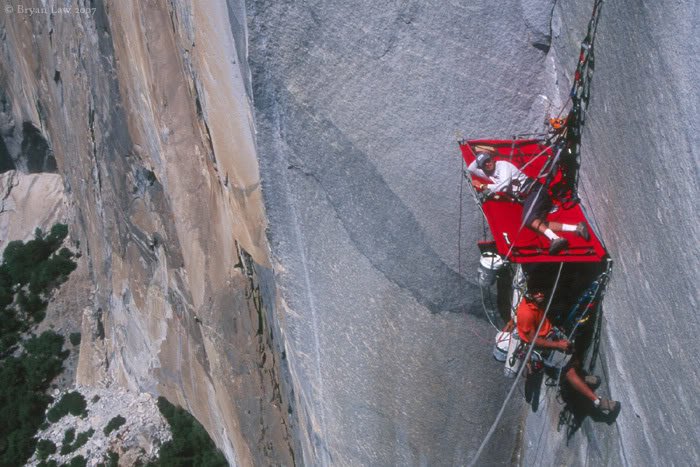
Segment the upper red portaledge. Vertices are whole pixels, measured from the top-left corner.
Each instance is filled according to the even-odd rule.
[[[590,240],[586,241],[573,233],[563,232],[557,234],[569,240],[569,248],[554,256],[548,254],[550,242],[545,236],[538,234],[526,227],[521,227],[522,205],[503,196],[490,198],[481,205],[495,241],[498,254],[510,261],[517,263],[556,262],[598,262],[607,256],[607,252],[591,227],[579,203],[562,203],[556,199],[552,199],[556,209],[547,216],[547,221],[569,224],[586,223],[590,233]],[[551,149],[538,140],[474,140],[459,143],[467,167],[475,158],[475,153],[481,150],[488,150],[496,155],[496,160],[508,160],[532,178],[536,177],[548,159],[552,158]],[[559,180],[562,174],[555,174],[554,183]],[[476,181],[479,177],[472,176]]]

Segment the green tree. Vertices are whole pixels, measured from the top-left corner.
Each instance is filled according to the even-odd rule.
[[[57,252],[67,235],[67,225],[55,224],[47,235],[37,228],[34,238],[28,242],[14,241],[7,244],[3,254],[3,262],[0,266],[0,411],[2,418],[0,425],[0,466],[22,466],[38,446],[35,437],[38,428],[44,421],[44,412],[53,399],[45,394],[51,382],[63,369],[62,362],[69,354],[63,350],[63,337],[53,332],[46,332],[38,337],[31,337],[25,340],[23,352],[19,355],[12,355],[24,339],[22,335],[43,319],[47,303],[46,298],[51,290],[60,284],[76,266],[72,260],[73,254],[65,248]],[[42,442],[39,453],[43,453],[50,447]],[[40,465],[56,465],[55,461],[42,461]],[[11,306],[17,300],[18,308]]]
[[[69,340],[73,346],[77,346],[80,344],[81,340],[81,333],[79,332],[70,333]]]
[[[75,438],[75,429],[76,428],[72,427],[67,429],[64,433],[64,437],[61,444],[62,444],[60,452],[61,455],[65,455],[73,451],[72,444]]]
[[[55,453],[57,449],[55,444],[50,440],[42,439],[38,441],[36,450],[37,452],[37,456],[40,460],[44,460],[49,456]]]
[[[48,330],[40,336],[29,339],[25,344],[25,351],[19,357],[9,356],[0,364],[0,412],[3,416],[3,423],[0,423],[0,466],[22,466],[35,450],[37,441],[34,436],[38,428],[44,421],[44,412],[52,399],[45,392],[53,378],[62,371],[62,362],[67,355],[62,351],[63,337]]]
[[[79,455],[71,459],[70,464],[69,462],[68,467],[86,467],[87,463],[87,460],[81,455]]]
[[[107,436],[113,431],[119,429],[126,421],[126,419],[120,415],[117,415],[110,420],[103,430],[104,435]]]
[[[57,285],[64,281],[71,272],[77,267],[76,263],[72,261],[72,253],[64,247],[60,252],[43,261],[31,272],[29,288],[30,292],[37,295],[41,293],[47,294]]]
[[[188,466],[201,467],[227,467],[228,463],[222,453],[217,448],[202,425],[190,414],[180,407],[175,407],[163,397],[158,397],[158,406],[161,412],[171,427],[173,438],[161,447],[159,458],[149,463],[148,467],[184,467]]]
[[[78,391],[73,391],[63,395],[59,402],[50,409],[47,414],[47,418],[49,422],[54,423],[60,420],[61,418],[69,413],[75,416],[80,416],[86,413],[87,404],[83,396]]]

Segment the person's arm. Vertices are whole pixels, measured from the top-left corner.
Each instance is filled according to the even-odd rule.
[[[486,188],[492,192],[505,192],[510,185],[511,181],[511,170],[518,170],[512,164],[506,161],[497,161],[496,163],[494,172],[490,178],[496,182],[487,184]]]
[[[475,160],[470,163],[467,169],[470,173],[477,176],[481,178],[488,179],[487,175],[478,167]],[[481,191],[488,186],[485,183],[472,179],[471,182],[474,188]]]
[[[571,345],[569,341],[564,339],[556,341],[548,340],[544,338],[538,337],[534,339],[534,347],[537,349],[551,349],[560,351],[568,353],[571,348]],[[524,333],[524,336],[527,342],[533,342],[533,338],[535,337],[535,330],[533,329]]]
[[[476,180],[473,180],[471,181],[474,188],[479,191],[483,191],[487,186],[487,184],[480,182]]]

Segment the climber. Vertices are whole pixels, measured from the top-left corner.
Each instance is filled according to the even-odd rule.
[[[545,186],[536,180],[529,177],[508,161],[501,160],[495,161],[492,155],[487,152],[479,152],[468,168],[469,172],[493,183],[482,183],[472,178],[472,185],[488,197],[491,193],[504,192],[515,199],[524,197],[522,220],[524,225],[545,236],[550,240],[549,255],[555,255],[567,248],[569,243],[567,239],[559,236],[554,232],[572,232],[586,240],[590,241],[590,235],[586,222],[581,222],[575,225],[552,222],[546,222],[546,217],[552,207],[553,203]]]
[[[529,292],[521,302],[517,310],[517,330],[522,340],[529,344],[534,341],[534,348],[547,351],[559,351],[572,355],[569,361],[562,370],[562,375],[574,390],[590,400],[598,411],[605,414],[612,414],[617,412],[621,406],[619,402],[605,398],[600,398],[592,391],[600,385],[600,378],[596,376],[583,376],[581,358],[574,349],[572,343],[565,339],[555,340],[552,336],[556,334],[551,323],[544,315],[545,294],[543,289],[532,287]],[[536,338],[535,333],[540,322],[545,319]]]

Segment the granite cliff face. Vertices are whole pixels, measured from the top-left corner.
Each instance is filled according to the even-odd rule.
[[[478,252],[473,244],[484,236],[480,215],[468,197],[460,207],[461,164],[456,137],[504,137],[541,130],[545,119],[563,106],[593,2],[507,0],[496,5],[441,2],[314,2],[229,0],[225,2],[77,2],[78,11],[55,12],[56,1],[12,7],[0,15],[1,167],[27,173],[57,171],[66,191],[71,229],[88,259],[94,294],[84,312],[78,382],[158,393],[186,407],[202,422],[233,465],[464,465],[473,457],[506,393],[501,365],[490,358],[492,329],[485,319],[473,272]],[[557,401],[552,397],[535,414],[516,397],[483,458],[486,465],[587,464],[698,463],[700,452],[695,416],[700,410],[695,342],[699,227],[693,204],[697,192],[698,95],[694,4],[663,0],[651,6],[617,0],[604,6],[598,30],[593,96],[583,142],[582,192],[617,266],[607,297],[600,369],[608,392],[624,404],[615,426],[585,421],[570,439],[556,431]]]
[[[540,129],[544,118],[555,114],[565,101],[594,2],[510,2],[493,6],[422,2],[305,4],[294,2],[249,2],[251,58],[261,164],[273,252],[295,269],[285,278],[291,307],[305,312],[291,315],[286,324],[295,323],[287,344],[305,357],[290,363],[299,376],[299,392],[310,394],[307,415],[316,436],[310,436],[304,458],[311,463],[463,465],[474,453],[504,396],[499,366],[489,359],[489,348],[473,334],[491,336],[471,273],[483,224],[469,199],[463,214],[461,261],[466,265],[465,312],[461,312],[457,243],[460,158],[456,155],[455,130],[467,137],[507,136]],[[551,392],[535,414],[529,406],[519,443],[525,465],[698,463],[697,392],[696,342],[687,332],[697,328],[698,222],[692,201],[698,192],[696,142],[697,62],[691,58],[699,43],[690,31],[697,15],[693,2],[658,2],[651,6],[628,2],[604,4],[598,31],[593,95],[583,142],[582,194],[618,266],[606,300],[606,318],[598,373],[605,378],[603,392],[623,402],[618,423],[611,426],[585,418],[578,430],[556,432],[561,406]],[[518,423],[504,419],[483,461],[501,465],[511,460]],[[517,413],[518,400],[507,413]]]
[[[89,274],[96,290],[91,304],[84,310],[81,352],[77,378],[79,384],[110,385],[161,394],[191,411],[205,426],[232,463],[253,464],[292,463],[293,449],[290,427],[286,425],[288,402],[279,385],[280,353],[272,350],[271,307],[262,301],[258,275],[270,269],[250,107],[237,50],[245,57],[245,41],[235,44],[233,34],[244,34],[245,22],[239,6],[214,3],[119,2],[73,3],[41,2],[8,5],[0,18],[0,87],[3,91],[2,131],[9,163],[20,170],[24,127],[33,126],[51,150],[73,208],[70,227],[90,261]]]
[[[549,35],[548,13],[514,0],[497,9],[489,5],[457,6],[435,2],[351,3],[334,2],[333,6],[278,2],[249,2],[250,54],[260,156],[272,248],[287,273],[279,279],[285,298],[287,352],[299,402],[300,425],[309,427],[301,441],[306,464],[414,465],[465,464],[480,445],[479,433],[495,418],[505,391],[501,366],[491,359],[488,341],[494,333],[484,318],[471,272],[477,253],[473,242],[480,236],[483,224],[467,198],[462,235],[464,283],[460,281],[458,258],[460,163],[456,141],[456,131],[469,131],[469,136],[507,134],[538,129],[544,118],[548,69],[545,38]],[[513,455],[519,416],[515,402],[487,456],[496,464],[508,463]]]
[[[623,403],[616,425],[607,427],[585,421],[574,442],[567,447],[563,438],[545,436],[539,450],[544,463],[553,455],[557,463],[625,465],[696,465],[700,460],[700,425],[694,420],[700,412],[699,376],[700,369],[694,356],[700,351],[700,344],[694,336],[700,323],[696,311],[700,298],[698,283],[700,267],[700,224],[695,201],[700,193],[698,161],[700,86],[695,78],[700,70],[696,57],[700,43],[694,31],[698,23],[698,8],[694,2],[645,2],[617,1],[604,3],[596,40],[596,68],[589,118],[583,140],[582,194],[601,230],[616,265],[607,296],[600,374],[606,377],[609,392]],[[580,2],[564,1],[555,8],[555,21],[560,25],[557,55],[570,69],[589,8]]]

